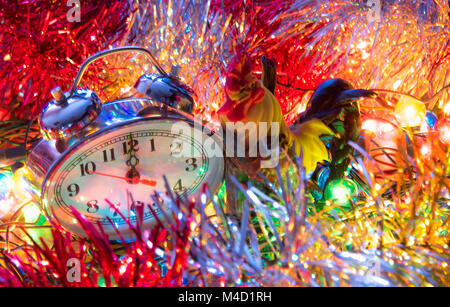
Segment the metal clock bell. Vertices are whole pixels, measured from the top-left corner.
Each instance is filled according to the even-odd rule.
[[[26,164],[34,177],[34,183],[41,188],[41,203],[47,217],[72,233],[81,236],[86,234],[75,218],[70,207],[74,208],[95,224],[100,223],[111,240],[119,240],[114,227],[124,236],[131,235],[129,228],[118,212],[133,222],[136,218],[134,209],[139,205],[144,205],[143,227],[150,227],[157,222],[148,206],[154,206],[151,196],[155,191],[166,191],[164,175],[170,187],[182,197],[189,194],[197,195],[205,182],[212,190],[217,189],[222,181],[224,170],[224,159],[212,152],[211,146],[203,146],[200,135],[213,140],[219,149],[222,145],[222,140],[203,125],[199,130],[191,114],[194,104],[192,93],[177,77],[178,67],[173,67],[170,74],[165,73],[151,53],[144,48],[131,46],[102,51],[88,58],[82,65],[69,91],[64,93],[59,87],[52,91],[53,100],[46,105],[40,114],[39,122],[43,137],[34,147],[28,157]],[[158,74],[146,73],[135,83],[135,88],[149,98],[130,98],[107,102],[102,102],[93,90],[77,88],[88,65],[98,59],[110,54],[129,51],[145,54],[158,70]],[[180,124],[190,127],[190,131],[173,129]],[[185,154],[178,154],[181,148]]]

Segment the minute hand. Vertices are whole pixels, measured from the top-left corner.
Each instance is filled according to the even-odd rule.
[[[133,169],[139,164],[139,159],[137,158],[136,153],[134,141],[131,132],[130,135],[130,143],[129,156],[128,160],[125,163]]]
[[[139,160],[136,155],[135,150],[135,146],[133,138],[131,132],[130,135],[130,144],[129,157],[126,163],[130,168],[126,174],[126,178],[127,177],[129,182],[133,182],[139,179],[140,175],[136,168],[136,165],[139,164]]]

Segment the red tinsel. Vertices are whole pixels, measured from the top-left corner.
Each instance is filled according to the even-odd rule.
[[[29,119],[38,113],[43,105],[50,99],[50,90],[58,85],[66,89],[73,80],[79,65],[90,55],[117,42],[126,27],[126,19],[129,14],[130,6],[128,1],[108,1],[104,0],[88,1],[80,1],[80,22],[69,20],[74,16],[73,12],[74,4],[70,5],[68,1],[18,1],[0,0],[0,118],[6,119],[11,118]]]
[[[43,239],[39,242],[24,246],[23,251],[9,252],[0,249],[0,261],[4,261],[5,267],[0,266],[0,286],[5,287],[19,286],[46,287],[59,285],[81,287],[112,286],[188,286],[192,281],[183,280],[183,276],[189,269],[187,263],[190,244],[189,237],[191,233],[190,225],[193,219],[193,202],[182,203],[187,209],[187,223],[177,223],[170,225],[169,229],[164,228],[162,222],[157,218],[158,224],[149,232],[132,223],[119,212],[118,213],[128,224],[136,239],[133,243],[128,243],[123,239],[121,243],[115,245],[111,243],[101,227],[97,228],[82,215],[72,208],[74,215],[82,226],[88,236],[87,240],[72,241],[71,234],[63,232],[56,224],[52,230],[54,246],[49,246]],[[169,264],[159,256],[164,248]],[[142,224],[143,207],[137,213]],[[197,271],[197,282],[202,283],[201,273]],[[75,265],[70,263],[74,259],[78,264],[75,274]]]
[[[220,0],[211,2],[212,11],[221,11],[226,15],[241,16],[244,10],[248,27],[245,37],[248,50],[252,53],[255,64],[259,64],[260,56],[265,56],[275,61],[277,68],[277,76],[278,82],[286,86],[277,86],[276,95],[284,112],[288,111],[302,98],[305,93],[304,89],[313,90],[322,82],[330,77],[330,71],[328,67],[316,65],[316,58],[322,54],[317,50],[306,50],[302,47],[314,40],[316,32],[322,28],[322,24],[318,23],[304,26],[302,31],[293,32],[289,39],[281,39],[277,34],[282,25],[282,19],[278,16],[295,1],[247,1]],[[330,57],[337,56],[330,53]]]

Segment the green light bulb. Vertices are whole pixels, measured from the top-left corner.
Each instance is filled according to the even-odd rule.
[[[348,179],[338,179],[330,182],[327,186],[324,193],[325,199],[326,200],[342,205],[348,204],[350,199],[356,196],[358,192],[358,188],[356,184],[352,181]]]

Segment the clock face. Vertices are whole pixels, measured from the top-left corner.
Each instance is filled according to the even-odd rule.
[[[100,223],[112,240],[118,239],[110,221],[124,234],[129,233],[129,227],[120,215],[130,219],[132,223],[136,221],[136,206],[144,206],[143,227],[150,227],[157,222],[148,206],[151,206],[156,214],[163,216],[152,198],[155,191],[166,192],[164,175],[171,189],[183,198],[190,194],[197,196],[205,181],[213,192],[222,182],[224,166],[223,158],[215,155],[214,147],[221,146],[219,139],[214,136],[214,146],[202,146],[202,137],[198,138],[199,129],[186,125],[189,129],[178,130],[173,128],[176,120],[151,118],[142,120],[101,131],[92,135],[70,149],[55,165],[48,175],[43,188],[43,203],[48,215],[57,220],[65,229],[84,237],[84,232],[74,217],[70,208],[72,206],[94,224]],[[204,138],[210,135],[203,134]],[[197,134],[192,133],[197,129]]]

